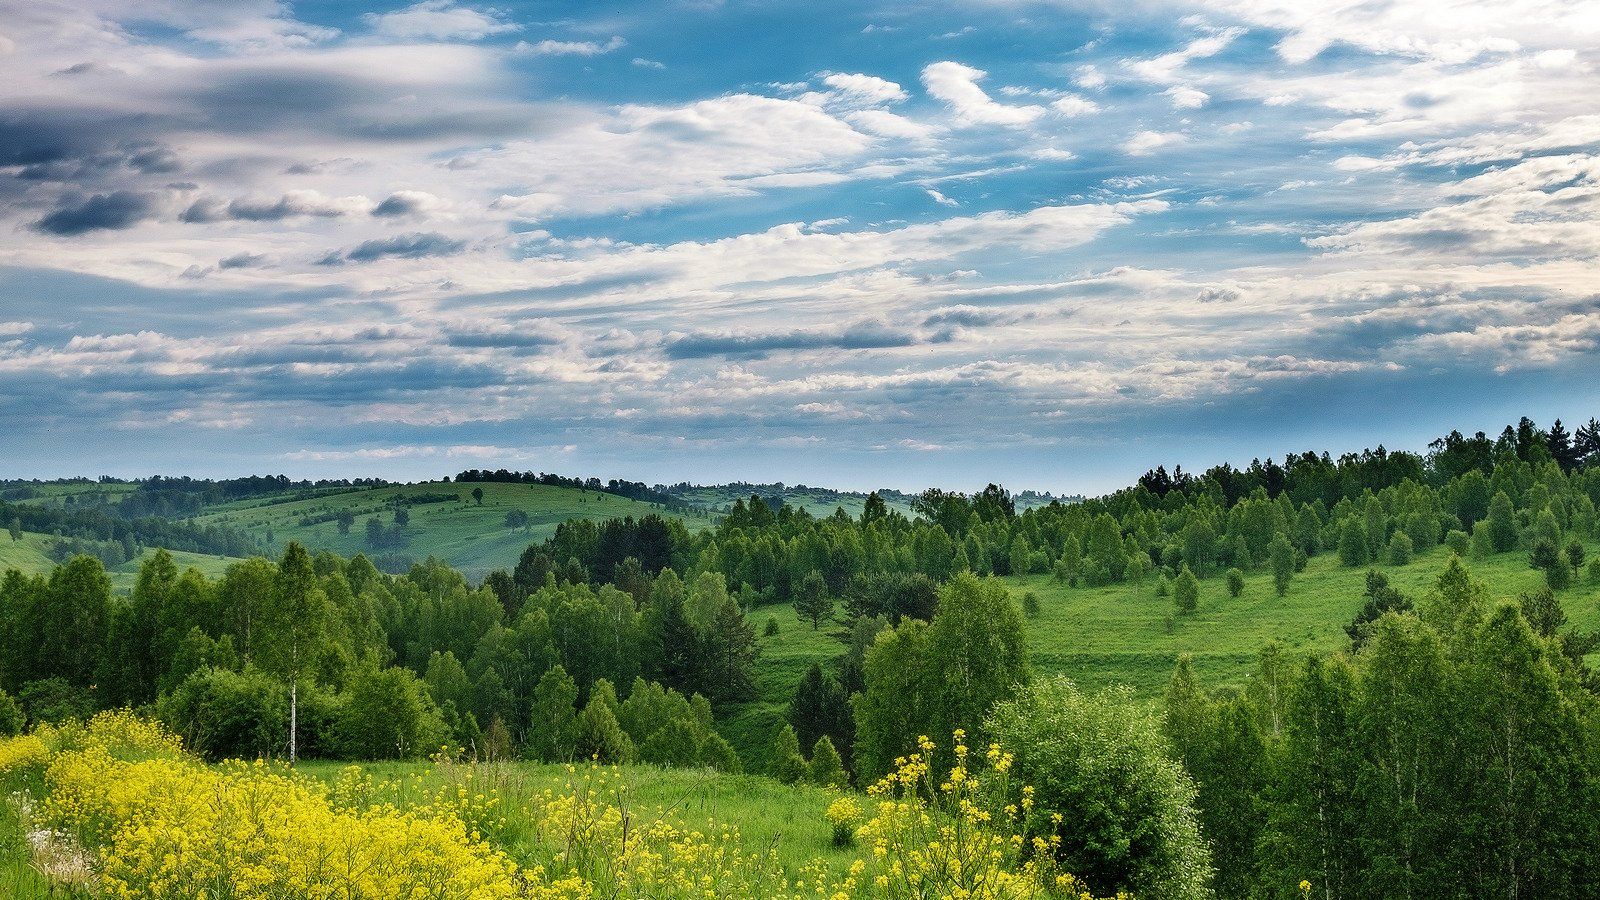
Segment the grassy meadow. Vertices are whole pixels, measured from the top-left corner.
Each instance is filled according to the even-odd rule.
[[[477,580],[495,568],[511,568],[528,545],[552,536],[558,523],[568,519],[603,519],[669,513],[657,505],[600,492],[538,484],[425,482],[415,484],[341,490],[303,499],[278,497],[254,498],[212,507],[193,521],[242,529],[265,540],[269,530],[275,547],[295,540],[315,550],[328,550],[347,557],[362,552],[372,555],[392,554],[419,560],[431,555],[442,559]],[[366,521],[375,515],[386,528],[392,528],[395,509],[407,509],[410,522],[400,530],[404,539],[395,546],[375,549],[367,542]],[[530,524],[526,529],[505,528],[505,516],[514,509],[527,512]],[[347,533],[341,533],[334,515],[347,508],[356,519]],[[684,521],[693,529],[709,524],[705,519],[689,518]],[[481,505],[471,499],[474,487],[484,490]]]
[[[1157,597],[1154,576],[1139,583],[1073,588],[1047,574],[1004,578],[1015,600],[1030,590],[1040,598],[1040,615],[1024,620],[1031,663],[1036,674],[1066,674],[1085,687],[1128,684],[1140,698],[1159,698],[1180,653],[1192,655],[1197,675],[1209,686],[1243,683],[1255,666],[1260,649],[1274,640],[1292,654],[1333,651],[1349,646],[1344,628],[1364,606],[1365,573],[1372,567],[1390,576],[1391,584],[1418,601],[1430,589],[1451,554],[1442,546],[1418,555],[1405,566],[1343,567],[1333,552],[1319,553],[1293,580],[1285,597],[1277,597],[1269,570],[1249,573],[1241,596],[1230,597],[1220,573],[1201,580],[1200,606],[1192,615],[1178,616],[1171,596]],[[740,706],[718,726],[744,758],[765,747],[784,716],[796,685],[811,662],[829,662],[843,651],[841,626],[825,622],[817,631],[788,604],[757,609],[750,617],[759,634],[770,616],[778,620],[779,634],[765,638],[757,677],[758,699]],[[1473,576],[1488,583],[1493,599],[1508,598],[1543,586],[1543,571],[1530,568],[1525,550],[1466,561]],[[1600,630],[1600,587],[1581,574],[1560,596],[1571,627]]]
[[[47,574],[57,565],[49,554],[50,545],[57,539],[49,535],[24,532],[20,540],[13,541],[7,533],[0,529],[0,572],[16,569],[28,575]],[[212,578],[219,577],[236,558],[183,551],[169,551],[179,569],[195,568]],[[137,580],[138,571],[144,560],[156,551],[152,548],[144,551],[141,555],[118,566],[108,569],[114,590],[121,592],[129,591]]]

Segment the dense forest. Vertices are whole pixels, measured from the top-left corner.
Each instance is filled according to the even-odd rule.
[[[872,496],[859,516],[820,516],[753,498],[698,534],[669,517],[570,522],[477,585],[435,560],[387,576],[363,556],[346,559],[291,544],[278,560],[249,558],[214,580],[156,553],[128,596],[115,596],[99,560],[79,555],[42,577],[7,573],[0,591],[0,730],[125,706],[153,712],[209,757],[293,754],[353,758],[421,757],[448,740],[480,754],[740,769],[831,785],[873,783],[933,734],[1002,746],[1039,797],[1026,831],[1096,889],[1157,897],[1278,897],[1305,875],[1330,897],[1579,896],[1600,859],[1600,706],[1586,658],[1597,638],[1567,627],[1559,597],[1578,582],[1600,582],[1600,559],[1590,558],[1600,500],[1600,424],[1542,430],[1526,419],[1497,436],[1449,434],[1421,454],[1375,450],[1338,457],[1307,453],[1194,475],[1160,467],[1113,495],[1022,510],[996,485],[974,495],[927,490],[908,518]],[[1181,617],[1193,610],[1197,582],[1267,571],[1282,594],[1311,557],[1331,553],[1346,568],[1405,559],[1442,544],[1454,552],[1430,591],[1408,597],[1373,571],[1345,653],[1296,659],[1269,645],[1246,688],[1207,688],[1180,659],[1159,718],[1125,691],[1087,692],[1031,666],[1021,605],[994,575],[1045,573],[1070,584],[1146,583]],[[836,626],[837,654],[809,668],[769,746],[738,754],[717,728],[725,710],[756,695],[763,641],[760,607],[790,603],[811,627]],[[1471,574],[1475,559],[1521,553],[1547,586],[1515,598],[1496,598]],[[959,763],[949,747],[928,745],[935,770]]]

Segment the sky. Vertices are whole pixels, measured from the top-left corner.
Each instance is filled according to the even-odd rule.
[[[176,474],[421,478],[485,466],[662,482],[780,481],[850,488],[984,485],[1093,493],[1125,485],[1158,462],[1192,469],[1310,449],[1421,448],[1437,434],[1600,415],[1600,3],[1595,0],[1057,0],[548,2],[183,0],[0,0],[0,476]]]

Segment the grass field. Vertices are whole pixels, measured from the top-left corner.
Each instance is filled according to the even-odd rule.
[[[807,785],[786,786],[763,776],[720,774],[710,770],[661,769],[649,766],[628,766],[619,769],[633,815],[644,821],[664,818],[683,828],[703,828],[710,822],[738,827],[744,848],[751,851],[774,847],[780,862],[792,876],[809,862],[821,858],[837,869],[847,865],[855,852],[834,847],[824,813],[833,794]],[[566,766],[513,762],[486,766],[489,781],[500,794],[509,824],[504,848],[516,858],[518,833],[526,830],[528,799],[548,790],[561,794],[571,777]],[[378,781],[389,780],[403,784],[398,798],[403,805],[445,785],[451,774],[426,763],[363,763],[360,768]],[[347,764],[331,762],[301,763],[299,772],[330,783],[339,777]]]
[[[0,530],[0,572],[16,569],[26,574],[48,574],[56,564],[47,550],[56,538],[46,535],[24,532],[20,541],[12,541],[8,534]],[[220,576],[228,565],[238,560],[227,557],[181,551],[170,551],[179,570],[194,568],[213,578]],[[128,591],[135,584],[140,566],[156,550],[147,548],[139,557],[108,570],[115,591]]]
[[[325,549],[348,557],[362,551],[371,555],[393,554],[419,560],[431,555],[449,562],[476,581],[495,568],[511,568],[527,545],[549,537],[561,521],[572,519],[601,519],[669,513],[657,505],[609,494],[564,487],[502,483],[427,483],[338,491],[307,499],[256,498],[212,508],[194,521],[240,528],[264,540],[269,529],[277,548],[294,539],[315,550]],[[393,547],[373,548],[367,542],[366,521],[375,515],[386,528],[392,528],[396,504],[408,499],[409,524],[403,528],[404,542]],[[505,528],[506,513],[519,509],[529,514],[530,525],[526,530]],[[331,515],[348,508],[356,519],[347,534],[341,534]],[[705,527],[707,519],[684,518],[690,528]],[[482,505],[472,502],[473,487],[484,489]]]
[[[1241,597],[1229,598],[1222,576],[1202,580],[1199,610],[1187,616],[1176,615],[1172,597],[1157,597],[1154,577],[1140,583],[1074,588],[1045,575],[1004,579],[1016,600],[1029,590],[1040,597],[1040,615],[1024,621],[1030,657],[1035,674],[1065,674],[1087,688],[1123,683],[1147,700],[1159,697],[1180,653],[1192,654],[1197,673],[1207,687],[1243,683],[1254,667],[1262,647],[1275,640],[1292,654],[1333,651],[1349,646],[1344,628],[1363,606],[1366,567],[1342,568],[1334,554],[1324,553],[1310,560],[1282,598],[1276,596],[1269,572],[1250,573]],[[769,616],[778,619],[779,634],[766,638],[757,676],[759,699],[737,706],[719,727],[745,759],[763,751],[783,718],[796,685],[810,663],[831,661],[844,650],[836,625],[815,631],[788,604],[757,609],[750,618],[760,634]],[[1506,598],[1543,586],[1543,573],[1528,566],[1526,552],[1512,552],[1466,562],[1473,576],[1488,583],[1493,599]],[[1450,552],[1441,546],[1400,567],[1380,565],[1394,586],[1420,601],[1448,560]],[[1572,626],[1600,630],[1600,587],[1583,576],[1559,595]]]

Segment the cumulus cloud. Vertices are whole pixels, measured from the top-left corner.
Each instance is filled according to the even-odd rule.
[[[1151,154],[1161,149],[1185,142],[1187,139],[1185,135],[1175,132],[1164,132],[1152,130],[1144,130],[1135,134],[1122,144],[1122,149],[1128,154],[1134,156],[1143,156]]]
[[[927,65],[922,72],[922,80],[929,93],[946,104],[953,112],[958,122],[965,125],[996,125],[1015,127],[1028,125],[1044,114],[1044,108],[1034,105],[1013,106],[996,102],[977,84],[987,76],[983,71],[950,60]]]
[[[497,11],[458,4],[453,0],[424,0],[420,3],[395,11],[381,14],[369,13],[363,17],[373,31],[386,37],[404,40],[479,40],[490,36],[519,30],[520,26],[507,20]]]

